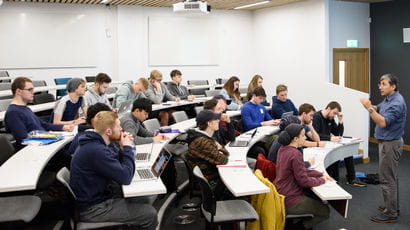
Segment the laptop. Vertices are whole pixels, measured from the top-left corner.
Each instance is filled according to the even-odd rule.
[[[131,111],[132,106],[133,104],[133,100],[130,100],[126,101],[120,104],[118,112],[118,114],[120,114]]]
[[[229,146],[232,147],[247,147],[249,145],[249,141],[254,137],[257,132],[257,128],[258,129],[257,127],[252,133],[250,139],[248,140],[236,140],[232,142],[230,142]]]
[[[134,181],[157,180],[161,175],[170,160],[172,156],[172,154],[165,148],[162,149],[166,151],[161,151],[160,153],[151,167],[137,168],[135,174],[134,178],[136,178],[132,181]]]
[[[153,149],[154,143],[151,143],[151,147],[150,151],[139,152],[135,154],[135,161],[138,162],[145,162],[150,160],[151,154]],[[134,150],[135,152],[135,149]]]
[[[293,111],[288,111],[290,112],[286,112],[282,114],[281,118],[285,118],[289,116],[293,116]]]

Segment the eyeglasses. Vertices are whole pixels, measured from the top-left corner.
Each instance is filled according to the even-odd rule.
[[[30,88],[26,89],[20,89],[22,90],[26,90],[30,92],[33,92],[34,90],[34,88]]]

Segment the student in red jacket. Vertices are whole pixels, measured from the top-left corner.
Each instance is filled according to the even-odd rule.
[[[297,148],[302,146],[306,139],[305,131],[302,125],[298,124],[290,124],[281,133],[278,140],[283,146],[278,149],[276,176],[274,183],[279,193],[285,196],[285,205],[287,214],[303,214],[310,213],[314,215],[314,217],[303,221],[304,228],[309,229],[321,221],[326,220],[329,216],[329,208],[320,199],[311,197],[304,193],[304,188],[308,188],[317,186],[323,184],[327,181],[333,181],[332,178],[317,171],[308,169],[304,166],[303,156]]]

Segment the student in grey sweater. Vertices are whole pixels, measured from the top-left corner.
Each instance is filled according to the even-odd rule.
[[[187,99],[188,100],[192,100],[196,97],[194,95],[190,95],[190,94],[186,86],[181,85],[182,79],[182,73],[178,70],[172,70],[170,74],[170,76],[172,80],[171,82],[168,82],[167,86],[169,91],[173,96],[178,97],[183,100]]]
[[[85,94],[85,98],[86,106],[88,107],[97,103],[102,103],[107,105],[111,107],[110,103],[107,96],[105,92],[108,88],[110,83],[111,83],[111,79],[107,74],[103,73],[98,73],[95,79],[94,86],[88,89]]]
[[[148,89],[145,93],[146,97],[151,100],[153,104],[158,104],[163,103],[164,99],[168,101],[176,101],[176,102],[180,101],[180,97],[175,97],[171,95],[164,83],[161,82],[163,77],[161,72],[157,70],[153,70],[150,74],[150,79]],[[161,126],[167,126],[168,124],[169,118],[173,111],[160,111],[158,116],[160,119]]]
[[[135,145],[145,144],[154,142],[158,142],[169,139],[164,135],[160,134],[155,135],[155,133],[147,130],[141,123],[149,116],[149,114],[152,110],[152,104],[148,99],[144,98],[140,98],[133,102],[133,106],[131,111],[120,118],[121,126],[123,130],[130,133],[134,137],[133,141]]]
[[[148,89],[148,80],[144,78],[139,78],[136,82],[128,81],[122,84],[118,89],[116,93],[114,98],[112,107],[115,108],[119,108],[120,104],[124,102],[130,100],[135,100],[141,98],[146,98],[145,94],[143,92]]]

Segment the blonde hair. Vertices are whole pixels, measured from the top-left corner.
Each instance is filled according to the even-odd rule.
[[[258,83],[259,79],[260,79],[264,80],[263,79],[260,75],[256,74],[258,75],[254,75],[254,76],[250,82],[248,86],[247,93],[250,94],[248,93],[253,93],[254,90],[257,86],[258,88]]]
[[[141,85],[145,88],[143,89],[147,90],[149,86],[149,83],[147,79],[145,78],[139,78],[137,81],[141,83]]]
[[[276,89],[276,94],[280,94],[279,93],[284,91],[288,91],[288,89],[286,85],[282,84],[281,84],[277,86]]]
[[[112,111],[99,111],[94,118],[94,128],[96,132],[101,134],[102,133],[109,128],[113,128],[118,117],[117,113],[116,113]]]
[[[161,72],[157,70],[152,70],[150,74],[150,79],[155,79],[155,80],[159,78],[163,79],[161,78],[163,77]]]

